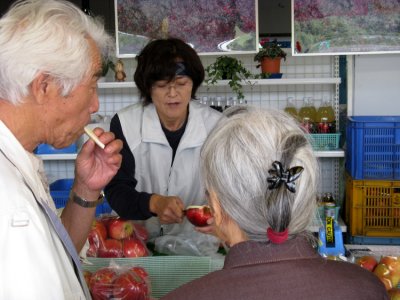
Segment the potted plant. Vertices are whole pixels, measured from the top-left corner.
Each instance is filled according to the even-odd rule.
[[[241,82],[251,77],[251,72],[243,66],[242,62],[235,57],[225,56],[218,56],[216,61],[205,68],[206,73],[207,77],[205,81],[207,85],[212,85],[216,84],[218,80],[229,80],[228,84],[231,87],[232,91],[236,93],[239,100],[244,98],[242,90],[242,86]]]
[[[261,68],[261,72],[264,73],[275,74],[280,73],[280,65],[282,57],[285,61],[287,53],[283,51],[276,40],[270,42],[266,42],[262,44],[262,48],[259,51],[254,57],[254,61],[258,61],[260,64],[256,66]]]

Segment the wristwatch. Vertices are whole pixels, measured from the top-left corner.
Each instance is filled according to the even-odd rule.
[[[99,198],[95,201],[89,201],[79,196],[74,192],[71,189],[70,196],[70,197],[73,201],[74,202],[82,207],[87,208],[91,208],[95,207],[100,204],[103,203],[104,199],[105,196],[103,191],[100,193]]]

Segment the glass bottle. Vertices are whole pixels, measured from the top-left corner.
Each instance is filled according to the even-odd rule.
[[[298,119],[298,114],[297,109],[295,105],[295,101],[293,97],[288,97],[287,99],[287,103],[285,109],[284,107],[284,111],[293,117],[293,118]]]
[[[298,114],[300,120],[304,120],[304,118],[309,118],[309,122],[311,123],[315,123],[316,121],[316,112],[317,112],[313,102],[313,99],[310,97],[304,97],[302,106],[299,111]]]
[[[317,121],[321,123],[323,118],[326,118],[329,128],[329,132],[326,133],[335,133],[336,129],[335,115],[333,107],[330,101],[328,100],[324,100],[317,112]]]

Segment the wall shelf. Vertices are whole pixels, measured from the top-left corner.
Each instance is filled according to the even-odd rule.
[[[331,84],[341,84],[341,78],[283,78],[281,79],[250,79],[247,81],[242,81],[243,86],[247,84],[255,85],[308,85]],[[136,88],[136,84],[133,82],[98,82],[98,88],[101,89],[124,88]],[[204,83],[201,85],[206,87],[219,86],[228,86],[229,80],[219,80],[213,85],[208,85]]]

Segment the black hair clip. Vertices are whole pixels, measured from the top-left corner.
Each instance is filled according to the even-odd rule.
[[[280,161],[274,161],[272,165],[274,169],[270,169],[268,172],[271,176],[267,178],[269,185],[269,189],[276,189],[280,187],[282,183],[285,183],[286,188],[291,192],[294,193],[296,192],[295,185],[294,181],[298,179],[304,169],[303,167],[297,166],[291,168],[285,171]]]

